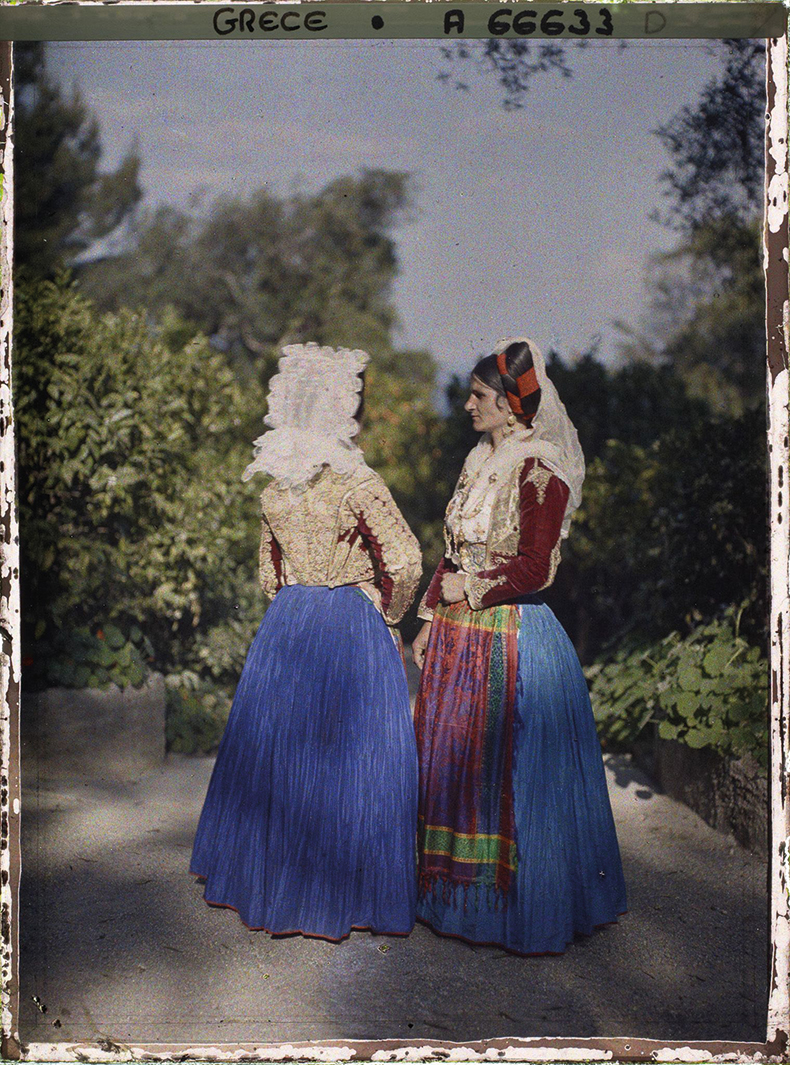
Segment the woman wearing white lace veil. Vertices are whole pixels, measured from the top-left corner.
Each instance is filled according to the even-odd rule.
[[[413,600],[421,570],[420,548],[380,477],[369,468],[354,441],[366,353],[309,344],[286,346],[271,385],[266,433],[255,442],[256,455],[243,478],[261,472],[272,478],[262,492],[261,585],[272,601],[248,653],[201,815],[189,868],[204,879],[207,902],[236,909],[248,926],[276,933],[298,932],[338,940],[357,927],[381,933],[408,934],[414,924],[417,760],[404,667],[392,630]]]
[[[419,609],[425,623],[412,648],[422,674],[414,717],[420,763],[418,917],[438,932],[527,954],[562,952],[575,935],[615,920],[626,908],[624,881],[599,744],[584,676],[570,640],[538,593],[552,582],[560,557],[560,543],[581,500],[584,459],[575,430],[546,372],[543,358],[532,341],[521,337],[506,339],[474,367],[466,409],[483,438],[468,457],[445,517],[446,551]]]

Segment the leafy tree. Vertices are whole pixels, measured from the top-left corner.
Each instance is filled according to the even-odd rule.
[[[314,195],[298,194],[282,199],[260,189],[245,199],[220,199],[203,216],[192,216],[168,207],[139,218],[128,249],[122,254],[95,263],[80,279],[84,288],[104,309],[132,306],[145,307],[154,318],[169,305],[230,355],[241,374],[254,367],[269,374],[280,344],[308,340],[388,352],[390,332],[397,319],[391,301],[391,287],[398,267],[395,246],[390,231],[409,206],[408,180],[405,174],[370,169],[357,177],[338,178]]]
[[[256,588],[257,500],[238,483],[263,398],[252,385],[242,390],[223,356],[194,334],[185,343],[181,322],[155,332],[140,314],[101,315],[62,277],[54,282],[25,283],[17,289],[15,391],[19,436],[19,493],[25,651],[36,660],[38,642],[56,640],[59,633],[96,632],[110,624],[124,635],[141,630],[156,668],[164,672],[192,671],[222,682],[235,679],[262,607]]]
[[[447,454],[445,423],[434,407],[434,365],[429,356],[416,353],[400,353],[392,359],[373,360],[366,374],[365,413],[360,440],[367,462],[380,473],[389,487],[406,520],[421,542],[424,559],[423,588],[444,551],[442,516],[460,468],[456,469],[455,456]],[[411,633],[417,603],[407,622],[407,634]],[[422,371],[422,381],[412,370]]]
[[[685,634],[695,625],[718,617],[731,603],[744,601],[753,605],[744,624],[745,633],[757,643],[765,638],[767,538],[764,420],[760,411],[750,411],[740,418],[698,418],[684,428],[676,427],[647,448],[614,440],[589,464],[581,506],[566,544],[552,599],[586,661],[629,634],[631,639],[656,639],[675,628]]]
[[[602,454],[608,441],[616,440],[626,444],[647,447],[672,428],[681,428],[707,413],[707,405],[701,400],[690,397],[682,379],[670,365],[655,365],[636,359],[615,370],[610,370],[596,358],[594,352],[588,352],[571,364],[567,364],[555,353],[550,354],[547,369],[577,430],[587,462]]]
[[[665,631],[683,620],[702,620],[719,615],[730,604],[745,601],[755,606],[748,616],[752,635],[764,636],[767,612],[767,495],[765,422],[762,410],[750,410],[740,418],[697,420],[684,431],[676,430],[662,439],[657,448],[658,469],[652,525],[661,571],[653,587],[657,607],[654,612]]]
[[[685,245],[666,261],[667,267],[679,266],[694,279],[699,296],[690,303],[666,337],[663,355],[685,380],[692,394],[704,398],[713,410],[738,414],[748,407],[762,406],[765,396],[765,296],[761,257],[760,220],[755,218],[750,224],[737,225],[728,221],[712,223],[696,229]]]
[[[265,407],[263,390],[252,380],[242,385],[222,354],[170,310],[157,328],[142,314],[126,310],[100,315],[65,277],[53,282],[20,285],[17,293],[16,371],[25,653],[34,660],[26,681],[81,685],[139,679],[141,639],[153,666],[171,677],[171,741],[179,749],[210,746],[217,740],[228,698],[264,606],[257,589],[258,484],[245,490],[238,479],[250,457],[250,441],[259,434]],[[373,362],[367,376],[363,443],[368,461],[384,475],[413,527],[425,542],[437,537],[447,492],[436,476],[441,420],[432,406],[433,368],[429,358],[393,352]]]
[[[16,98],[15,133],[15,265],[36,276],[51,277],[62,264],[71,263],[93,243],[113,232],[130,216],[141,196],[138,178],[140,162],[136,149],[130,149],[114,172],[100,171],[101,148],[98,124],[83,103],[76,88],[67,96],[46,72],[44,44],[14,44]]]
[[[669,253],[654,257],[651,266],[654,293],[643,335],[625,329],[624,355],[666,362],[678,372],[692,395],[705,400],[712,409],[731,416],[763,403],[765,390],[764,287],[761,258],[761,222],[764,92],[764,44],[759,41],[726,41],[722,72],[705,86],[696,105],[685,107],[656,132],[670,154],[670,166],[662,177],[669,206],[660,217],[683,236],[680,245]]]
[[[763,405],[765,394],[765,296],[760,250],[760,220],[740,224],[727,219],[704,224],[689,233],[674,251],[653,258],[653,292],[646,320],[640,333],[623,326],[622,355],[633,360],[646,360],[671,367],[683,382],[689,395],[721,414],[737,416],[748,408]]]
[[[734,39],[723,42],[723,70],[703,88],[698,102],[683,108],[655,132],[670,154],[671,166],[662,176],[669,205],[666,222],[686,233],[727,220],[731,223],[748,224],[761,209],[763,188],[764,119],[765,109],[765,45],[759,40]]]
[[[571,637],[582,661],[590,662],[611,642],[618,641],[634,629],[653,628],[648,604],[653,601],[650,582],[655,578],[657,565],[651,518],[655,504],[653,486],[656,474],[656,460],[651,449],[610,439],[601,454],[588,464],[581,505],[574,518],[569,538],[562,546],[562,560],[554,584],[544,595]]]
[[[463,73],[457,73],[468,63],[485,76],[493,75],[502,90],[502,105],[505,110],[517,110],[523,108],[534,77],[541,73],[556,72],[567,79],[572,74],[568,64],[565,46],[560,42],[548,40],[533,42],[520,38],[491,37],[479,42],[459,41],[444,45],[441,50],[447,65],[438,75],[439,80],[453,84],[454,89],[469,91],[469,82]]]
[[[340,346],[364,347],[373,358],[367,374],[365,423],[361,440],[369,463],[382,474],[411,525],[435,555],[438,547],[446,486],[436,472],[441,463],[441,420],[434,408],[435,367],[429,353],[394,351],[390,335],[397,320],[390,291],[397,271],[396,249],[390,230],[410,207],[407,175],[369,170],[359,176],[336,179],[314,195],[297,194],[282,200],[261,189],[244,200],[220,200],[202,217],[191,217],[166,207],[140,220],[134,244],[124,255],[96,263],[81,276],[81,283],[104,307],[140,306],[154,320],[169,309],[211,338],[212,344],[229,355],[239,379],[265,385],[275,369],[280,347],[285,343],[310,340]]]

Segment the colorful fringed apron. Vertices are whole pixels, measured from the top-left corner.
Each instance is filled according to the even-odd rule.
[[[488,891],[495,906],[506,902],[517,867],[512,780],[513,736],[518,647],[518,606],[507,604],[472,612],[465,603],[437,607],[434,623],[435,637],[431,642],[424,668],[423,681],[415,710],[415,725],[421,760],[419,811],[420,893],[442,892],[449,897],[455,887]]]

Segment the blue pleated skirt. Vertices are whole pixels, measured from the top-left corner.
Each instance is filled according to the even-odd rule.
[[[352,588],[288,586],[277,592],[251,645],[224,733],[197,830],[190,870],[205,879],[206,902],[236,909],[247,926],[277,934],[296,932],[338,940],[357,927],[388,934],[408,934],[414,925],[416,893],[415,852],[417,785],[416,748],[403,662],[384,620],[364,593]]]
[[[588,934],[627,911],[625,884],[601,753],[586,682],[573,645],[549,607],[537,597],[506,609],[513,610],[512,650],[517,650],[513,713],[476,714],[474,706],[491,699],[494,672],[503,673],[501,646],[497,665],[470,652],[474,626],[485,627],[487,611],[471,611],[464,607],[439,608],[432,629],[417,705],[417,722],[421,768],[421,835],[448,849],[448,854],[420,855],[421,886],[416,915],[437,932],[526,954],[561,953],[577,934]],[[491,789],[511,787],[515,853],[504,896],[481,876],[478,882],[453,882],[453,853],[469,853],[469,833],[423,831],[423,810],[443,810],[425,789],[453,786],[452,779],[474,778],[483,751],[494,749],[508,720],[510,725],[502,746],[511,748],[492,764],[509,766],[509,772],[463,785],[485,797]],[[445,861],[447,878],[422,876],[430,862]],[[470,734],[485,719],[485,736]],[[445,820],[452,820],[453,802],[445,805]],[[442,651],[443,646],[453,648],[452,661]],[[460,879],[465,867],[457,864]]]

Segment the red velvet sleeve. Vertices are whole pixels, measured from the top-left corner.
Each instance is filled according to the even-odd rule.
[[[442,578],[446,573],[455,572],[456,568],[454,564],[444,557],[440,561],[425,593],[420,603],[419,612],[428,611],[432,612],[440,602],[441,596],[441,584]]]
[[[366,549],[373,564],[375,585],[381,598],[381,608],[385,621],[392,626],[400,621],[414,598],[421,572],[422,562],[419,544],[402,516],[384,483],[380,478],[372,476],[356,489],[352,506],[357,523],[349,538],[352,543],[357,536]]]
[[[557,547],[570,490],[560,479],[538,464],[536,459],[528,459],[520,473],[520,533],[517,555],[495,567],[466,576],[466,597],[473,609],[480,609],[536,592],[550,584],[558,561]]]
[[[259,555],[259,583],[266,596],[272,599],[283,583],[282,562],[282,552],[279,544],[273,534],[265,515],[262,515],[262,528]]]
[[[380,594],[382,610],[386,616],[391,601],[393,588],[393,579],[387,571],[383,557],[383,552],[381,543],[370,528],[363,517],[359,515],[357,519],[357,530],[363,542],[368,549],[373,559],[376,572],[375,584]]]

